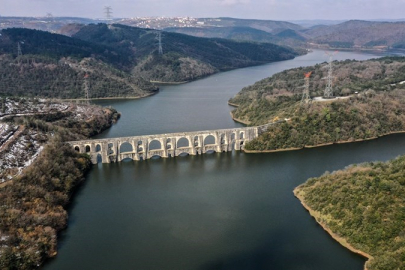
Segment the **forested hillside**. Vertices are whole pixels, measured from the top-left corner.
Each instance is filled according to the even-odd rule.
[[[208,39],[167,32],[162,32],[162,41],[163,55],[158,54],[157,32],[153,30],[132,27],[115,24],[111,25],[99,24],[85,26],[78,32],[73,37],[122,50],[128,52],[127,57],[132,59],[128,68],[132,68],[132,73],[149,80],[168,82],[178,82],[191,80],[205,76],[221,71],[293,58],[297,54],[290,49],[271,44],[259,44],[247,42],[238,42],[222,39]]]
[[[123,52],[109,47],[59,35],[41,31],[25,29],[7,29],[1,31],[0,48],[0,95],[33,96],[52,98],[85,98],[85,80],[87,80],[90,98],[121,97],[143,97],[154,93],[158,88],[140,77],[132,76],[124,70],[131,59],[122,56]],[[23,55],[17,57],[17,46],[19,42]]]
[[[73,59],[75,58],[62,58],[58,60],[52,58],[34,55],[24,55],[16,59],[7,54],[0,57],[0,95],[7,96],[15,96],[36,97],[74,99],[77,98],[85,98],[85,85],[87,80],[90,98],[123,97],[143,97],[152,94],[158,89],[147,81],[130,75],[100,61],[93,58]]]
[[[282,29],[302,30],[303,29],[300,25],[285,21],[266,20],[248,19],[242,19],[226,17],[222,17],[218,18],[208,18],[198,19],[208,25],[213,25],[219,27],[248,27],[256,29],[262,30],[269,33],[275,33]]]
[[[403,156],[386,163],[375,162],[351,166],[343,170],[324,175],[318,178],[309,179],[306,183],[298,187],[294,192],[320,224],[327,229],[331,230],[335,237],[344,245],[348,244],[352,247],[368,254],[370,259],[366,264],[366,270],[396,270],[405,269],[405,177],[405,157]]]
[[[84,175],[91,165],[91,161],[87,155],[76,152],[66,141],[82,139],[99,133],[111,126],[120,117],[116,110],[87,104],[81,105],[46,100],[13,98],[1,99],[2,115],[8,116],[0,121],[0,134],[2,140],[5,132],[1,127],[19,127],[21,133],[14,133],[13,138],[9,137],[1,141],[0,193],[0,269],[17,269],[21,270],[36,269],[48,258],[56,256],[57,252],[57,234],[67,226],[67,206],[75,188],[84,180]],[[18,173],[10,175],[6,170],[15,169]],[[29,114],[25,116],[17,116],[21,112]],[[4,185],[2,178],[6,178]]]
[[[307,30],[303,30],[302,33],[308,36],[309,43],[323,44],[335,48],[372,48],[375,46],[381,46],[381,48],[405,48],[405,33],[403,30],[405,26],[405,22],[376,22],[353,20],[336,25],[317,27]]]
[[[273,24],[269,21],[237,20],[222,18],[214,26],[210,20],[206,25],[198,27],[177,27],[167,28],[168,31],[182,33],[196,36],[218,38],[226,38],[238,40],[248,40],[260,42],[268,42],[300,48],[312,47],[348,49],[377,49],[381,50],[392,49],[405,49],[405,33],[403,30],[405,26],[405,22],[388,22],[366,21],[355,20],[343,22],[335,25],[318,25],[308,28],[298,27],[298,25],[289,24],[285,22],[273,22]]]
[[[290,49],[271,44],[242,43],[228,40],[199,38],[173,33],[163,33],[163,54],[158,53],[156,31],[120,25],[99,24],[79,27],[79,31],[71,37],[35,30],[15,28],[2,30],[0,41],[0,95],[36,96],[58,98],[85,98],[85,88],[90,89],[90,98],[117,97],[143,97],[151,94],[158,89],[149,81],[172,82],[180,82],[192,80],[225,70],[293,58],[297,54]],[[18,55],[18,43],[23,56]]]
[[[296,148],[311,147],[340,142],[350,142],[375,138],[392,133],[405,131],[405,89],[399,89],[387,92],[375,92],[371,90],[361,94],[346,99],[329,102],[314,102],[310,105],[306,104],[301,106],[300,104],[289,105],[288,109],[281,112],[290,120],[274,125],[270,126],[267,132],[246,144],[245,150],[274,150]]]
[[[328,70],[327,63],[322,63],[314,66],[287,70],[257,82],[250,86],[244,88],[229,102],[239,107],[233,112],[235,118],[254,124],[263,124],[272,121],[274,117],[289,117],[292,115],[290,105],[294,105],[301,100],[304,82],[304,73],[312,71],[310,79],[310,97],[322,96],[326,85],[326,79]],[[333,87],[335,96],[346,96],[367,90],[380,91],[388,91],[398,87],[404,86],[401,82],[405,81],[405,58],[401,57],[387,57],[365,61],[346,60],[344,61],[333,61],[334,74]],[[282,112],[287,110],[287,114]]]
[[[271,33],[265,31],[250,27],[242,26],[235,26],[233,27],[177,27],[166,28],[165,31],[172,32],[180,33],[190,35],[198,37],[215,38],[222,38],[235,40],[239,41],[243,41],[264,42],[273,43],[281,46],[300,47],[304,47],[307,45],[305,43],[306,39],[297,31],[290,29],[280,29],[280,31]]]
[[[338,100],[320,101],[314,100],[309,103],[301,103],[303,78],[304,72],[314,71],[310,86],[311,96],[321,96],[325,87],[325,77],[327,69],[323,68],[324,64],[303,68],[299,68],[285,71],[245,88],[229,102],[239,107],[233,111],[234,118],[252,125],[256,125],[288,119],[284,122],[269,127],[268,131],[246,145],[245,150],[263,151],[309,147],[339,142],[347,142],[374,138],[391,133],[405,130],[405,73],[405,58],[389,57],[361,62],[348,60],[341,62],[334,62],[337,80],[335,84],[336,93],[344,97]]]
[[[13,56],[17,56],[17,43],[20,42],[22,54],[39,55],[55,59],[59,59],[63,57],[71,57],[80,59],[88,57],[93,57],[109,64],[113,65],[117,68],[121,68],[130,64],[131,59],[128,59],[125,55],[126,51],[100,44],[96,44],[90,41],[86,41],[44,31],[35,30],[20,28],[1,29],[0,50],[0,54],[12,54]]]

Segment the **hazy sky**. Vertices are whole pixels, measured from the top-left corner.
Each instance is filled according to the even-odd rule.
[[[338,20],[345,19],[396,19],[405,17],[405,0],[0,0],[0,16],[45,16],[48,12],[56,16],[67,16],[97,18],[103,17],[103,6],[111,6],[113,10],[113,17],[119,17],[164,16],[168,17],[179,16],[202,17],[229,17],[258,19],[281,20],[324,19]]]

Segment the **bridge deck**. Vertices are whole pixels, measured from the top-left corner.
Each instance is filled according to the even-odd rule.
[[[102,163],[118,162],[125,158],[130,158],[134,160],[147,159],[157,155],[165,158],[177,156],[183,153],[193,155],[206,153],[208,151],[225,152],[235,150],[243,150],[245,143],[257,137],[272,124],[268,124],[262,126],[200,131],[190,132],[173,133],[133,136],[127,137],[96,139],[92,139],[67,142],[81,153],[86,153],[90,155],[93,163],[97,163],[101,156]],[[188,141],[188,146],[177,146],[178,142],[184,138]],[[150,149],[151,142],[159,143],[161,148],[155,149]],[[132,148],[131,150],[127,150],[121,149],[124,144]]]

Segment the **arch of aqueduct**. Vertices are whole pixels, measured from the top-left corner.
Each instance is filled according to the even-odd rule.
[[[182,154],[195,155],[203,154],[211,151],[218,152],[226,152],[236,150],[243,150],[245,143],[257,137],[268,128],[268,124],[263,126],[216,130],[151,135],[127,137],[99,139],[93,139],[69,142],[77,152],[89,154],[94,165],[99,162],[105,163],[118,162],[128,158],[134,160],[145,160],[157,156],[164,158],[175,157]]]

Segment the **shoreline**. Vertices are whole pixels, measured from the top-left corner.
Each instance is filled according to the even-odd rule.
[[[352,47],[347,48],[341,47],[331,47],[327,45],[319,44],[317,44],[313,43],[315,44],[310,44],[309,48],[311,49],[320,50],[334,50],[345,51],[349,51],[372,52],[380,53],[385,52],[389,52],[404,51],[404,49],[396,48],[375,48],[369,47],[371,48],[363,47],[356,48]]]
[[[305,202],[304,197],[300,194],[299,189],[301,185],[297,187],[296,187],[293,192],[295,197],[299,200],[302,205],[323,229],[325,231],[336,241],[341,245],[346,248],[350,250],[350,251],[359,255],[367,259],[364,265],[364,270],[368,270],[367,266],[369,262],[373,259],[373,256],[365,252],[355,248],[350,244],[349,244],[345,238],[339,236],[330,229],[327,227],[328,226],[317,219],[321,217],[321,214],[318,212],[309,207]]]
[[[237,107],[236,108],[240,106],[234,103],[230,103],[232,102],[228,101],[227,104],[233,107]]]
[[[235,118],[232,112],[230,112],[231,118],[236,122],[243,124],[247,126],[250,125],[250,122],[247,122],[237,118]]]
[[[304,149],[304,147],[299,147],[295,148],[289,148],[273,150],[242,150],[246,153],[258,154],[263,153],[273,153],[280,152],[295,151]]]
[[[150,84],[151,83],[159,85],[179,85],[184,84],[190,82],[190,81],[173,82],[169,82],[155,81],[150,80]]]
[[[245,153],[250,153],[254,154],[261,153],[266,153],[283,152],[299,150],[306,149],[318,148],[320,147],[334,145],[360,142],[373,140],[387,136],[397,134],[404,134],[405,130],[403,131],[394,131],[381,135],[377,135],[379,136],[364,139],[360,139],[349,141],[341,141],[326,143],[315,145],[306,145],[302,147],[295,147],[278,149],[268,150],[244,150]]]
[[[156,91],[149,94],[142,96],[135,96],[117,97],[108,97],[96,98],[92,98],[88,99],[91,101],[96,100],[111,100],[128,99],[134,100],[139,99],[146,98],[157,94],[160,91]],[[77,99],[60,99],[58,100],[65,101],[86,101],[88,100],[83,98],[79,98]]]

